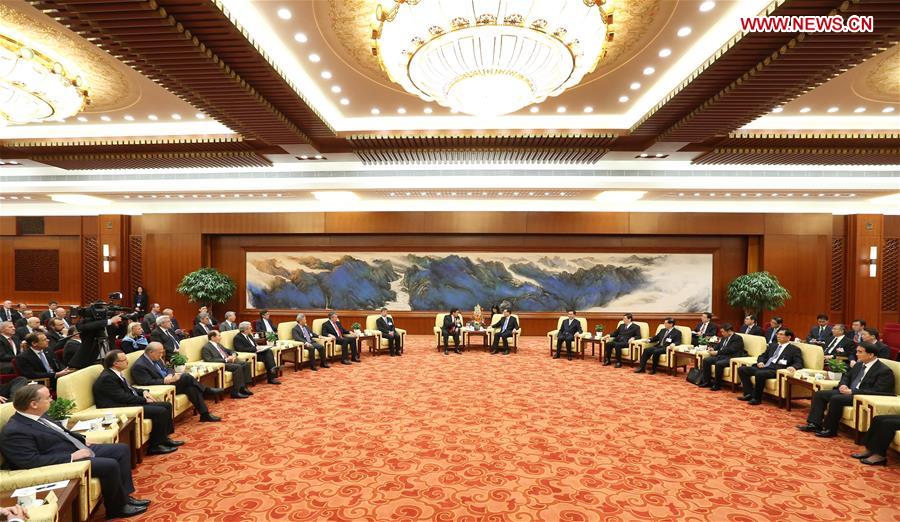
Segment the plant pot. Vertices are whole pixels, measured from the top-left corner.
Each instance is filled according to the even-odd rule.
[[[839,372],[826,371],[828,372],[826,372],[828,379],[829,380],[839,380],[842,378],[843,374]]]
[[[184,365],[177,365],[179,366],[175,366],[174,369],[175,373],[184,373],[185,371],[186,366]]]

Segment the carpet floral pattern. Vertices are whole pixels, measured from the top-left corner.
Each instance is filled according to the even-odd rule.
[[[432,337],[410,336],[403,358],[363,356],[363,363],[312,372],[286,372],[281,386],[256,385],[253,398],[209,404],[225,421],[201,425],[195,416],[176,423],[176,437],[188,442],[174,454],[146,458],[135,472],[137,496],[154,501],[140,521],[373,520],[505,521],[660,520],[756,521],[761,520],[900,520],[900,467],[864,467],[848,456],[858,448],[846,434],[826,441],[794,430],[807,414],[802,400],[791,414],[769,403],[753,408],[737,401],[731,391],[709,392],[667,375],[635,375],[627,368],[602,367],[597,360],[550,360],[545,338],[524,338],[518,354],[492,356],[481,350],[446,357],[434,350]]]

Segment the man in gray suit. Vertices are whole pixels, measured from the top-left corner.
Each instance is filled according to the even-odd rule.
[[[236,321],[236,314],[232,311],[228,311],[225,315],[225,320],[218,324],[218,328],[220,332],[238,329],[238,324]]]
[[[231,398],[244,399],[254,394],[245,387],[252,381],[252,376],[250,362],[238,359],[235,352],[222,346],[220,342],[220,334],[216,329],[208,334],[208,343],[202,348],[201,357],[206,362],[223,363],[226,371],[232,372],[233,384]]]
[[[310,367],[312,371],[317,371],[315,352],[318,351],[321,363],[321,367],[326,368],[330,367],[327,361],[325,347],[315,339],[321,337],[311,331],[307,325],[305,315],[301,313],[296,316],[297,325],[292,328],[292,336],[293,340],[303,343],[308,352],[308,358],[310,362]]]

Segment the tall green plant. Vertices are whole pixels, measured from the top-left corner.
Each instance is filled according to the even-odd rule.
[[[234,294],[236,290],[236,283],[228,276],[211,267],[204,267],[184,276],[176,291],[181,294],[187,296],[191,302],[198,302],[208,306],[214,303],[223,303],[229,300]]]
[[[732,306],[740,307],[747,313],[760,314],[763,309],[772,310],[782,307],[791,296],[787,289],[781,286],[776,276],[764,271],[746,274],[734,279],[729,285],[727,292],[728,303]]]

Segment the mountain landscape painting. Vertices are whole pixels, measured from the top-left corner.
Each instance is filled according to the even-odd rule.
[[[571,308],[581,311],[683,313],[708,311],[711,306],[713,271],[712,254],[582,253],[423,252],[419,253],[372,252],[339,253],[330,252],[246,252],[246,305],[256,309],[352,309],[373,310],[382,307],[402,311],[444,311],[454,307],[467,310],[478,304],[485,308],[502,304],[523,312],[561,311]]]

